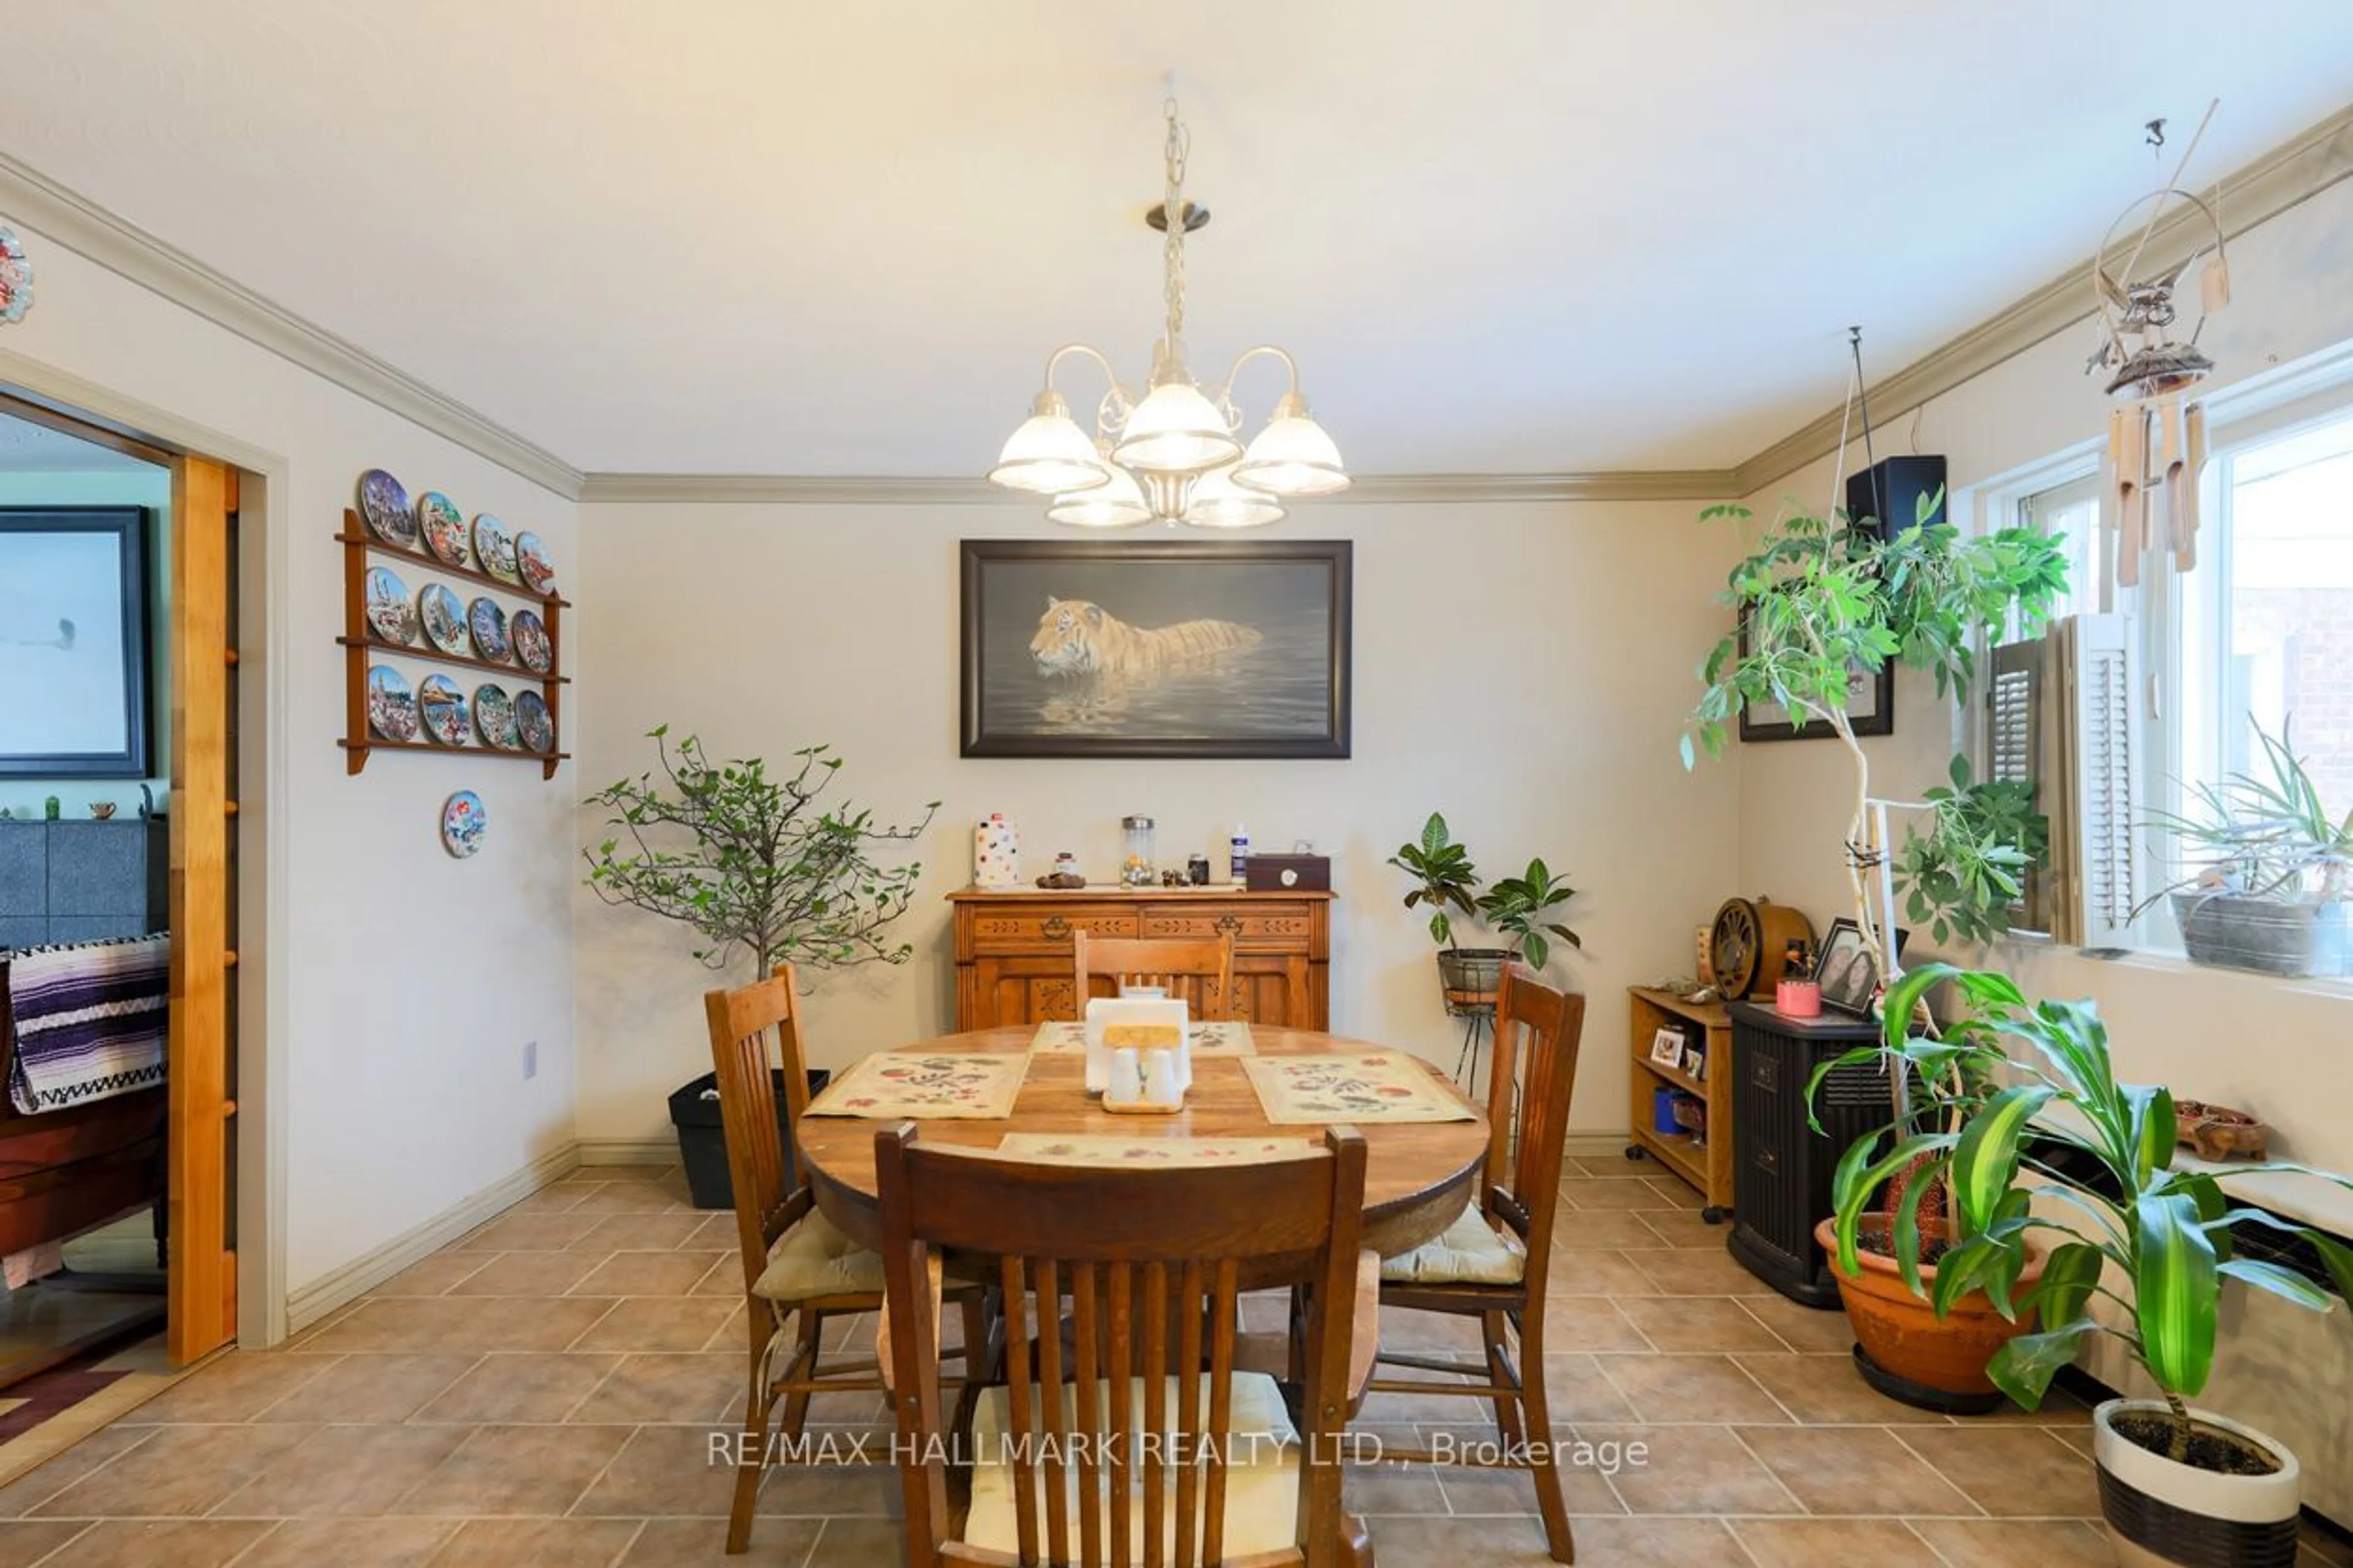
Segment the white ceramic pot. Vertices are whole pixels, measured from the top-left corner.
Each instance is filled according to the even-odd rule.
[[[2118,1399],[2102,1403],[2094,1413],[2094,1448],[2104,1514],[2117,1562],[2125,1568],[2292,1568],[2296,1559],[2302,1472],[2294,1454],[2265,1434],[2224,1417],[2193,1410],[2193,1420],[2206,1428],[2229,1432],[2263,1447],[2279,1462],[2279,1470],[2261,1477],[2228,1476],[2177,1463],[2135,1444],[2114,1430],[2112,1421],[2119,1414],[2167,1414],[2163,1401]]]

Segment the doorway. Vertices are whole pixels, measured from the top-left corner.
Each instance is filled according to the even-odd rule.
[[[7,993],[33,1015],[0,1014],[8,1086],[0,1105],[0,1240],[11,1290],[0,1301],[0,1383],[160,1329],[169,1363],[185,1366],[228,1342],[237,1331],[238,776],[238,470],[201,455],[167,448],[42,399],[0,389],[0,548],[18,540],[19,569],[0,589],[0,679],[13,685],[17,734],[0,725],[0,946],[14,961]],[[124,584],[118,618],[90,595],[98,531],[119,542]],[[43,726],[58,737],[95,736],[91,749],[43,744]],[[129,681],[118,724],[102,723],[117,698],[116,673]]]

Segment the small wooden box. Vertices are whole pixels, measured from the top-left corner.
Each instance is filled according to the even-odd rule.
[[[1245,886],[1250,891],[1328,891],[1330,888],[1330,858],[1324,855],[1271,854],[1251,856],[1247,862]]]

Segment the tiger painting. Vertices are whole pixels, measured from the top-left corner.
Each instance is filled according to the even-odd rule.
[[[1132,626],[1088,601],[1058,599],[1050,596],[1029,649],[1041,673],[1049,676],[1119,678],[1149,675],[1253,648],[1263,639],[1258,628],[1219,619],[1193,619],[1154,629]]]

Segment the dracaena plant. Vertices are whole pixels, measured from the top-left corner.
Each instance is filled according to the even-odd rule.
[[[2007,1320],[2040,1313],[2039,1331],[2014,1337],[1992,1358],[1988,1375],[2023,1407],[2037,1409],[2054,1376],[2094,1333],[2116,1337],[2162,1394],[2171,1412],[2170,1458],[2185,1461],[2192,1430],[2186,1403],[2204,1390],[2215,1354],[2221,1289],[2232,1279],[2315,1310],[2329,1310],[2331,1297],[2307,1278],[2273,1262],[2234,1255],[2232,1228],[2247,1224],[2295,1234],[2312,1245],[2343,1294],[2353,1299],[2353,1248],[2254,1206],[2232,1202],[2211,1173],[2174,1167],[2177,1121],[2167,1088],[2117,1082],[2105,1026],[2089,1002],[2028,1002],[2008,976],[1936,964],[1908,973],[1888,995],[1884,1040],[1819,1066],[1809,1086],[1809,1103],[1828,1074],[1855,1063],[1874,1063],[1911,1087],[1912,1113],[1853,1143],[1832,1177],[1840,1268],[1854,1272],[1860,1224],[1878,1188],[1897,1173],[1920,1169],[1945,1179],[1952,1209],[1932,1285],[1923,1289],[1920,1195],[1932,1183],[1915,1178],[1890,1216],[1892,1250],[1905,1284],[1944,1316],[1965,1292],[1981,1288]],[[1933,1039],[1906,1027],[1928,989],[1950,980],[1968,1011]],[[2073,1152],[2102,1173],[2101,1193],[2067,1179],[2045,1152],[2053,1144]],[[2353,1181],[2284,1162],[2234,1166],[2231,1174],[2301,1171],[2353,1190]],[[2038,1282],[2018,1289],[2035,1233],[2052,1243]],[[2093,1310],[2095,1298],[2114,1304],[2105,1315]]]
[[[587,800],[610,811],[611,836],[583,854],[589,866],[586,884],[602,899],[683,922],[702,940],[693,955],[712,969],[725,969],[739,953],[749,954],[762,978],[780,961],[815,968],[844,967],[871,961],[902,963],[913,949],[887,936],[887,927],[908,910],[921,864],[881,865],[874,857],[878,847],[918,839],[938,808],[935,801],[911,826],[880,826],[871,809],[823,799],[843,763],[824,744],[799,749],[792,772],[771,777],[764,759],[713,762],[692,735],[672,745],[666,724],[649,732],[657,742],[659,770],[611,784]]]

